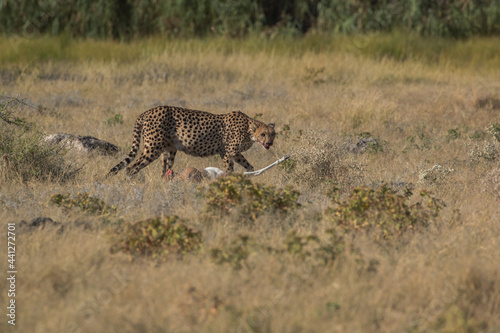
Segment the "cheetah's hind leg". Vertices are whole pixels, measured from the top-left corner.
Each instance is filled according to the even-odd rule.
[[[107,179],[116,174],[121,170],[130,164],[135,158],[139,149],[140,143],[140,139],[143,125],[142,124],[142,117],[139,117],[136,121],[133,132],[132,141],[132,147],[127,157],[122,161],[115,166],[109,171],[105,177]]]
[[[130,164],[134,158],[132,158],[129,156],[115,166],[106,174],[105,179],[109,179],[110,177],[115,175],[121,170]]]
[[[163,152],[160,150],[151,150],[147,147],[145,147],[142,154],[141,155],[133,164],[128,167],[126,171],[129,176],[132,176],[136,174],[141,170],[157,159],[161,154]]]

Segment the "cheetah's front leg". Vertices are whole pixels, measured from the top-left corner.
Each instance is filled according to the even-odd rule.
[[[162,178],[167,172],[167,171],[172,169],[175,160],[175,156],[177,151],[172,150],[168,150],[163,152],[162,167]]]
[[[253,166],[245,159],[241,153],[236,153],[235,155],[231,155],[227,153],[225,154],[221,154],[221,157],[223,161],[226,172],[229,173],[234,171],[234,159],[239,164],[245,168],[249,172],[254,170]]]
[[[224,167],[227,173],[230,173],[234,171],[234,163],[232,159],[228,153],[224,153],[226,154],[220,154],[220,156],[224,164]]]
[[[246,169],[247,172],[251,172],[255,170],[254,169],[253,167],[246,159],[241,153],[237,153],[234,157],[234,160],[239,164]]]

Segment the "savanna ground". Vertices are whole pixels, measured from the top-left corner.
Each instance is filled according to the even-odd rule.
[[[16,327],[10,326],[5,315],[0,324],[1,332],[492,332],[500,332],[500,59],[499,40],[486,38],[463,41],[428,39],[413,36],[377,35],[332,38],[312,35],[303,39],[189,40],[150,39],[129,44],[71,40],[67,38],[1,39],[0,70],[2,102],[16,96],[26,103],[9,107],[13,114],[35,124],[44,133],[63,132],[97,137],[120,146],[120,156],[81,156],[69,150],[59,162],[68,169],[46,179],[9,170],[11,156],[3,159],[0,193],[0,224],[4,235],[9,221],[16,223]],[[241,179],[231,178],[225,184],[164,182],[158,160],[130,180],[122,173],[107,181],[102,176],[129,151],[133,123],[140,113],[156,105],[174,105],[220,113],[239,110],[277,126],[275,145],[268,152],[256,146],[244,155],[258,169],[289,153],[292,159],[243,185]],[[222,166],[219,157],[197,158],[178,153],[174,167],[177,172],[186,167]],[[48,217],[61,224],[40,228],[20,225],[37,217]],[[1,237],[2,275],[6,276],[7,254],[6,237]],[[160,217],[159,223],[133,224],[139,229],[134,239],[132,223]],[[0,284],[4,312],[8,285]],[[173,232],[162,243],[154,239],[166,231]],[[353,146],[364,138],[367,143],[364,152]],[[2,123],[3,131],[16,126]],[[247,193],[239,203],[237,193]],[[89,195],[78,202],[78,193]]]

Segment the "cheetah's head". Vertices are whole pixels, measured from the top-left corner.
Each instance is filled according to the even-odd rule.
[[[260,144],[264,149],[268,150],[273,144],[274,139],[275,135],[274,123],[267,124],[267,125],[263,123],[259,124],[252,123],[250,126],[252,140]]]

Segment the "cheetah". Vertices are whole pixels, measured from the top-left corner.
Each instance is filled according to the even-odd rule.
[[[214,114],[207,112],[171,106],[160,106],[148,110],[141,114],[136,120],[133,132],[132,148],[127,157],[111,169],[106,176],[106,179],[115,174],[125,167],[128,175],[134,175],[147,166],[163,154],[162,176],[172,169],[177,150],[193,156],[204,157],[219,154],[228,173],[234,171],[234,160],[248,171],[254,171],[253,167],[241,153],[248,150],[255,141],[267,150],[273,145],[275,134],[274,123],[267,124],[251,118],[240,111],[236,111],[226,114]],[[141,155],[133,164],[129,166],[136,156],[139,149],[141,133],[144,138],[144,147]]]

